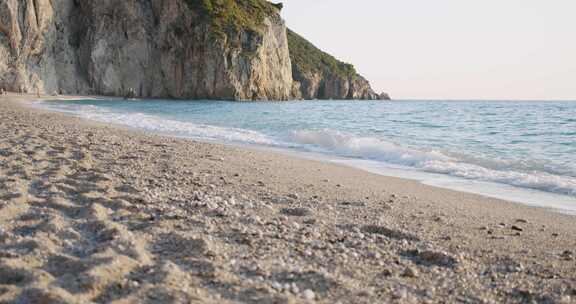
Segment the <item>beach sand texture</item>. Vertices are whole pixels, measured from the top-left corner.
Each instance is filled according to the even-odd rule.
[[[0,97],[0,303],[392,303],[576,303],[576,223],[574,217],[494,199],[426,186],[413,181],[380,176],[351,168],[266,152],[159,136],[99,124],[23,106],[25,97]]]

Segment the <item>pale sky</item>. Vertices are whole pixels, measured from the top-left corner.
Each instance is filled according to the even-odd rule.
[[[284,0],[283,16],[288,26],[324,50],[344,61],[354,64],[359,72],[369,80],[376,91],[387,91],[393,98],[460,99],[565,99],[576,100],[576,0],[353,0]]]

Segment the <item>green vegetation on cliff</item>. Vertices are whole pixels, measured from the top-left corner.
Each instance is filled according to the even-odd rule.
[[[224,36],[246,29],[258,32],[265,18],[277,14],[282,8],[282,4],[274,4],[264,0],[184,0],[189,8],[200,16],[205,22],[209,22],[212,26],[214,35]],[[320,50],[304,38],[290,30],[287,31],[291,60],[293,65],[299,72],[308,73],[320,73],[326,75],[335,75],[347,78],[352,78],[357,74],[353,65],[342,62],[330,55]]]
[[[297,68],[301,72],[305,73],[312,72],[317,72],[325,74],[333,74],[344,77],[353,77],[357,74],[353,65],[342,62],[330,55],[320,50],[304,38],[289,29],[287,32],[290,54],[293,67]]]
[[[189,8],[197,13],[203,18],[211,23],[216,33],[221,34],[235,32],[241,29],[248,29],[257,31],[265,18],[277,13],[282,8],[281,4],[273,4],[264,0],[185,0]]]

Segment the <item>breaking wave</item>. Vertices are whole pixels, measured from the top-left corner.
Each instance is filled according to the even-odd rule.
[[[293,139],[300,144],[312,146],[324,152],[346,157],[351,157],[374,160],[422,170],[427,172],[445,174],[466,179],[500,183],[527,188],[567,195],[576,196],[576,178],[568,176],[562,176],[551,173],[532,170],[523,172],[513,170],[511,163],[503,162],[498,166],[501,170],[489,168],[448,156],[439,151],[430,150],[424,151],[404,147],[372,137],[357,137],[351,134],[330,130],[311,131],[304,130],[294,132]]]

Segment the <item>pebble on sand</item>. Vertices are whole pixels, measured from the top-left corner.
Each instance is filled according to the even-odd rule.
[[[512,230],[519,231],[523,231],[523,229],[515,225],[514,224],[511,228]]]
[[[415,278],[418,277],[418,271],[413,267],[407,266],[409,267],[406,267],[402,275],[402,276],[411,278]]]
[[[299,199],[299,195],[294,193],[290,194],[288,194],[287,197],[291,199],[297,200]]]
[[[316,296],[315,297],[315,293],[312,290],[308,289],[307,289],[302,293],[302,297],[307,300],[314,300]]]

